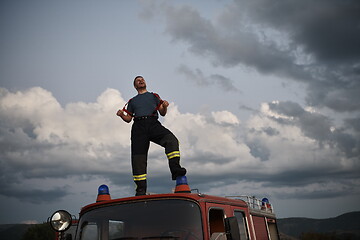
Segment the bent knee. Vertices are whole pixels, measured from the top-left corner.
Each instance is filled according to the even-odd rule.
[[[172,150],[177,150],[179,147],[179,142],[175,135],[173,134],[168,134],[162,139],[161,144],[163,146],[167,149]]]

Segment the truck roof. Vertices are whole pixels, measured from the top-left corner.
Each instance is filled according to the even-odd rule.
[[[136,196],[120,198],[103,201],[94,203],[84,206],[81,210],[80,215],[94,208],[96,208],[124,203],[140,201],[145,200],[172,199],[185,199],[192,200],[196,202],[210,202],[224,204],[244,207],[248,207],[248,204],[244,200],[210,195],[199,193],[166,193],[164,194],[153,194],[141,196]]]

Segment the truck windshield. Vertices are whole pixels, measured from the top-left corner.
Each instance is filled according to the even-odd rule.
[[[201,216],[199,206],[194,202],[186,200],[174,199],[164,199],[162,200],[149,200],[138,202],[134,202],[118,204],[95,209],[88,212],[83,215],[80,220],[76,240],[114,240],[137,239],[177,239],[198,240],[203,239]]]

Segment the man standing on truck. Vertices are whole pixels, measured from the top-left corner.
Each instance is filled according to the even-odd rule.
[[[134,121],[131,132],[131,158],[133,177],[134,181],[136,184],[136,196],[145,195],[147,187],[147,157],[150,144],[150,141],[155,143],[165,148],[165,152],[169,162],[169,166],[173,180],[186,174],[186,169],[180,166],[180,159],[179,142],[173,133],[162,125],[158,120],[158,112],[162,116],[166,115],[169,104],[167,101],[163,100],[155,93],[148,92],[145,80],[141,75],[134,78],[134,86],[138,93],[136,96],[129,100],[122,110],[121,109],[117,111],[117,115],[122,118],[125,122],[130,123],[133,119]]]

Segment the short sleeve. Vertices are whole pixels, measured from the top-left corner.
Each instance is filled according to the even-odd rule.
[[[131,113],[131,115],[133,115],[134,109],[133,108],[132,101],[129,101],[127,107],[127,111]]]

